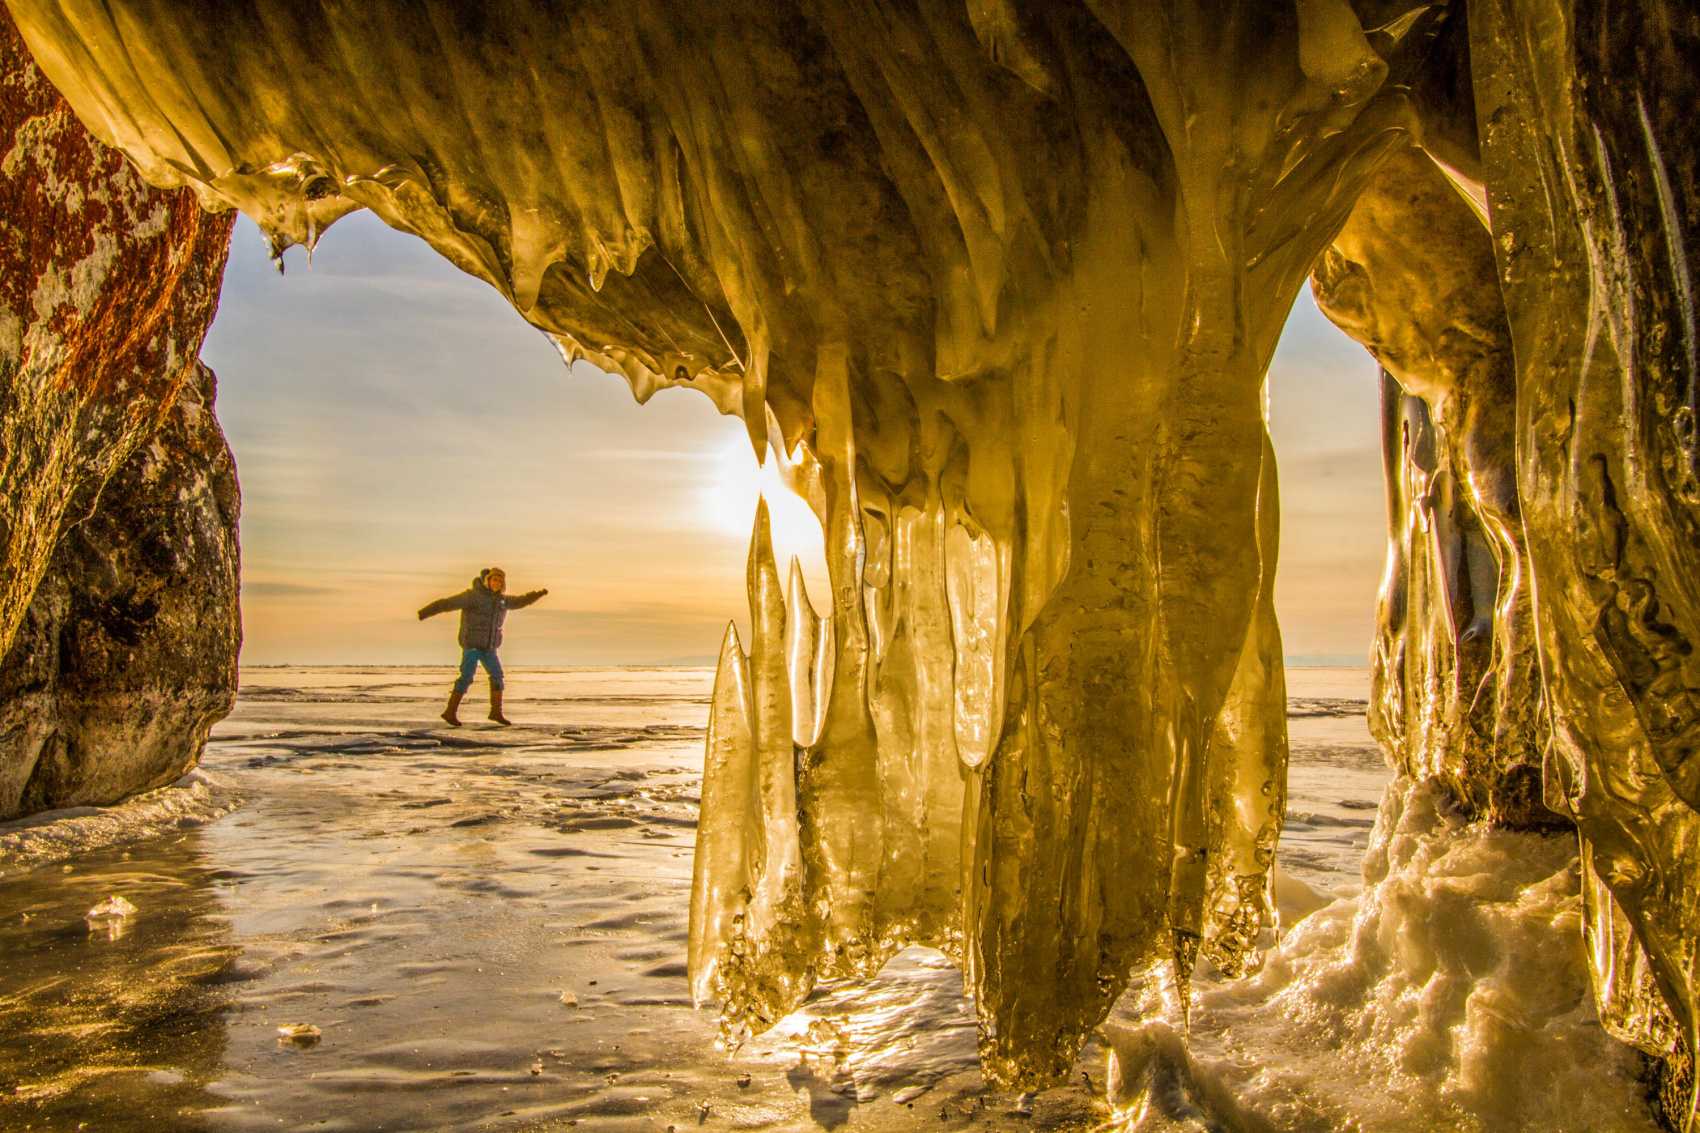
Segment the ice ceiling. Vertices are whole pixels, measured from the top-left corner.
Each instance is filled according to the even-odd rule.
[[[827,976],[871,973],[906,943],[934,944],[960,960],[980,1004],[987,1074],[1026,1087],[1056,1082],[1141,963],[1242,971],[1272,919],[1268,882],[1285,803],[1285,694],[1272,594],[1279,510],[1261,386],[1287,310],[1314,267],[1324,308],[1379,357],[1387,374],[1392,559],[1377,648],[1377,726],[1404,769],[1441,780],[1467,810],[1491,821],[1581,828],[1597,989],[1613,1032],[1665,1056],[1693,1049],[1700,892],[1696,890],[1700,596],[1694,316],[1686,254],[1698,223],[1691,96],[1698,34],[1679,3],[1510,0],[1420,0],[784,0],[323,4],[275,0],[7,0],[38,62],[89,126],[160,186],[190,185],[209,208],[241,207],[284,248],[364,206],[497,288],[571,358],[625,374],[640,400],[669,384],[698,387],[747,428],[822,518],[832,590],[818,616],[794,571],[785,583],[758,514],[748,567],[752,640],[726,639],[715,693],[692,907],[691,967],[697,996],[722,1003],[731,1037],[767,1028]]]

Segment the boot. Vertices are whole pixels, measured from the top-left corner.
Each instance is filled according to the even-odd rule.
[[[504,716],[502,711],[503,701],[503,689],[493,688],[490,691],[490,708],[489,719],[501,725],[510,725],[511,721]]]
[[[441,715],[442,719],[451,726],[456,727],[462,726],[457,714],[458,708],[465,694],[459,690],[451,692],[446,709]]]

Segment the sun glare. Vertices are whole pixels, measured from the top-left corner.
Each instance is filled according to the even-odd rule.
[[[825,566],[822,528],[809,506],[780,481],[776,461],[770,456],[765,465],[758,465],[749,441],[740,433],[733,434],[717,453],[715,481],[709,493],[708,511],[716,526],[746,542],[750,537],[758,499],[767,498],[775,557],[782,576],[788,576],[791,557],[800,559],[817,610],[824,595]]]

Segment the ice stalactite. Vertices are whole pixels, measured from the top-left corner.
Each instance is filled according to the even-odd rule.
[[[1541,774],[1544,718],[1529,565],[1515,483],[1515,377],[1510,334],[1495,277],[1491,236],[1436,164],[1419,150],[1394,156],[1364,194],[1314,273],[1313,289],[1322,311],[1373,354],[1382,366],[1383,438],[1389,506],[1389,549],[1373,656],[1372,729],[1404,774],[1440,781],[1467,812],[1526,829],[1565,823],[1542,802]]]
[[[1287,765],[1286,694],[1282,644],[1274,606],[1275,567],[1280,525],[1273,449],[1266,437],[1258,501],[1258,542],[1260,561],[1257,601],[1228,695],[1210,739],[1202,784],[1205,818],[1202,841],[1205,887],[1198,928],[1204,955],[1223,973],[1234,978],[1246,973],[1255,957],[1260,933],[1275,926],[1270,884],[1278,839],[1285,817]]]
[[[786,667],[791,684],[791,713],[794,744],[805,749],[818,741],[820,724],[827,691],[830,687],[834,656],[831,623],[820,618],[808,596],[800,563],[793,557],[786,592]]]

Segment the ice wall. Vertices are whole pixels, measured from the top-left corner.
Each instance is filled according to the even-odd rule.
[[[1675,1043],[1658,1021],[1658,998],[1667,1003],[1690,1057],[1695,1050],[1700,954],[1700,888],[1694,884],[1700,843],[1699,660],[1692,645],[1700,635],[1700,484],[1696,464],[1697,334],[1689,256],[1700,243],[1699,126],[1687,88],[1700,57],[1700,28],[1685,5],[1486,1],[1472,7],[1471,50],[1496,259],[1516,355],[1518,485],[1535,586],[1535,609],[1553,732],[1547,763],[1549,804],[1574,816],[1583,838],[1589,934],[1604,1016],[1652,1046]]]
[[[1053,1083],[1140,964],[1165,959],[1183,979],[1200,953],[1237,971],[1268,918],[1268,873],[1284,804],[1283,694],[1272,593],[1278,508],[1260,385],[1286,310],[1325,247],[1318,293],[1386,367],[1394,557],[1377,646],[1377,725],[1404,768],[1506,825],[1580,824],[1596,978],[1610,1025],[1662,1052],[1695,1030],[1693,617],[1695,331],[1686,249],[1695,241],[1693,26],[1677,3],[1517,0],[1456,4],[1164,0],[652,3],[323,5],[247,0],[207,8],[184,0],[8,0],[38,60],[86,122],[153,181],[246,209],[284,247],[365,206],[499,289],[564,352],[626,375],[640,401],[666,385],[697,387],[743,421],[823,518],[831,587],[819,609],[778,569],[758,515],[750,556],[751,641],[727,637],[714,702],[690,948],[697,995],[722,1002],[730,1038],[766,1027],[824,976],[870,972],[907,941],[934,943],[959,957],[982,1008],[985,1067],[996,1081]]]
[[[1700,213],[1695,177],[1696,128],[1676,77],[1700,59],[1700,31],[1676,8],[1653,4],[1489,3],[1470,7],[1469,72],[1454,77],[1440,145],[1390,161],[1319,265],[1313,283],[1324,310],[1382,361],[1391,528],[1389,565],[1379,613],[1373,725],[1405,771],[1443,783],[1466,810],[1516,828],[1574,822],[1581,832],[1585,925],[1601,1019],[1611,1032],[1664,1060],[1665,1111],[1692,1123],[1697,920],[1694,769],[1696,479],[1693,434],[1696,333],[1688,259]],[[1479,146],[1458,144],[1457,119],[1479,121]]]
[[[1383,434],[1389,518],[1389,551],[1373,652],[1371,728],[1402,772],[1441,783],[1464,810],[1515,828],[1569,825],[1543,804],[1541,776],[1545,721],[1532,601],[1532,582],[1517,493],[1514,442],[1516,407],[1515,370],[1510,332],[1496,280],[1491,236],[1462,192],[1423,151],[1411,148],[1388,161],[1316,268],[1312,288],[1322,311],[1371,352],[1382,366]]]

